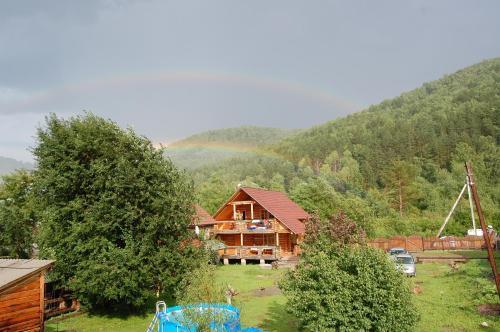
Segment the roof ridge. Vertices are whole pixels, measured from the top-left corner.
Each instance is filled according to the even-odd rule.
[[[280,193],[286,195],[286,193],[278,190],[273,190],[264,188],[260,188],[245,186],[243,186],[238,189],[251,189],[263,191],[276,193]]]

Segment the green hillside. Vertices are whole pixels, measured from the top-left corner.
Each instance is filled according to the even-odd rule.
[[[30,163],[23,162],[10,158],[0,156],[0,175],[2,175],[10,173],[17,169],[33,169],[34,165]]]
[[[479,63],[392,99],[370,107],[366,110],[295,134],[267,147],[261,147],[259,157],[241,157],[201,168],[194,172],[200,202],[210,210],[222,200],[221,195],[231,191],[238,182],[244,181],[252,185],[283,190],[309,211],[326,216],[341,209],[365,225],[371,236],[404,233],[434,234],[460,190],[465,178],[463,163],[468,159],[473,162],[483,206],[489,223],[500,229],[500,58]],[[470,227],[467,207],[464,200],[446,231],[449,234],[462,234]]]
[[[475,152],[487,151],[497,146],[500,141],[500,57],[477,64],[433,82],[427,83],[417,89],[395,98],[370,107],[365,111],[313,128],[281,142],[272,149],[296,163],[305,157],[312,168],[319,172],[319,165],[323,164],[334,150],[341,155],[346,149],[352,152],[353,156],[359,163],[364,180],[370,185],[384,183],[383,174],[390,166],[392,160],[402,160],[414,163],[415,157],[424,162],[431,161],[434,166],[450,169],[457,147],[466,144]],[[498,178],[500,169],[493,167],[496,160],[489,160],[490,178]]]
[[[272,144],[298,131],[294,130],[280,129],[266,127],[244,126],[244,127],[220,129],[208,131],[194,135],[174,143],[168,147],[166,153],[178,167],[192,169],[211,164],[217,163],[223,160],[233,157],[252,156],[256,148],[263,145]]]

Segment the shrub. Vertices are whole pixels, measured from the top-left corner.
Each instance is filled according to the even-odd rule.
[[[341,214],[326,222],[313,219],[312,223],[321,225],[307,228],[306,239],[303,258],[294,271],[290,271],[279,285],[288,298],[288,308],[297,318],[302,330],[313,331],[335,330],[340,331],[405,331],[412,330],[417,320],[417,315],[411,300],[411,294],[406,278],[396,270],[394,262],[384,253],[377,249],[367,247],[363,243],[362,231],[356,227],[354,223]],[[329,230],[336,230],[336,233],[321,232],[318,237],[316,229],[324,229],[326,224]]]
[[[207,258],[209,263],[214,265],[218,265],[220,261],[220,259],[218,251],[219,249],[223,249],[226,245],[224,243],[218,240],[214,239],[212,239],[204,241],[204,248],[206,252]]]
[[[177,317],[185,326],[194,330],[204,332],[210,331],[210,325],[212,322],[219,323],[226,321],[227,317],[224,313],[218,310],[212,310],[208,308],[200,310],[195,307],[190,307],[191,305],[204,304],[208,307],[212,304],[217,304],[224,303],[226,299],[226,288],[221,284],[216,282],[215,269],[214,265],[202,265],[187,276],[179,285],[176,291],[177,303],[187,307],[183,312],[182,316]]]

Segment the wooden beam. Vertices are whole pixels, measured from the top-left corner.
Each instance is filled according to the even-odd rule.
[[[40,274],[40,323],[40,332],[44,332],[44,320],[45,304],[45,300],[44,302],[45,296],[45,280],[44,271],[41,271]]]
[[[250,200],[248,201],[234,201],[229,203],[229,204],[234,206],[235,205],[242,205],[255,204],[255,201]]]

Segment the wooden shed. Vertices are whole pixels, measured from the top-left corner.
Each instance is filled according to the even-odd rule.
[[[48,260],[26,259],[0,259],[0,331],[44,331],[44,297],[45,275],[46,271],[51,267],[54,261]]]

